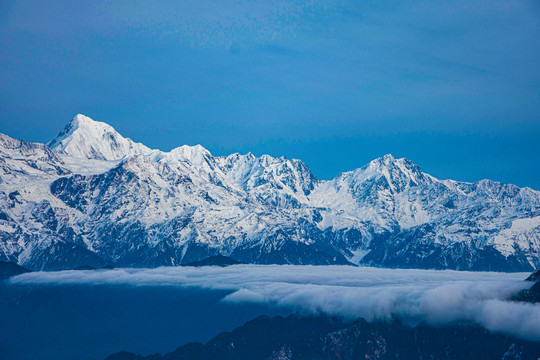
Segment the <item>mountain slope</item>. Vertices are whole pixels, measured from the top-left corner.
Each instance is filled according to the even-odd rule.
[[[0,136],[0,261],[12,261],[32,269],[71,268],[86,265],[98,267],[111,263],[123,266],[147,266],[174,265],[196,261],[215,255],[230,256],[242,262],[310,264],[344,264],[348,261],[379,266],[514,271],[528,271],[540,266],[540,191],[485,180],[475,183],[439,180],[425,173],[411,161],[386,155],[358,169],[344,173],[329,181],[317,180],[301,160],[237,154],[217,157],[201,146],[182,146],[167,152],[151,149],[121,136],[110,126],[78,114],[47,146]]]
[[[459,325],[434,327],[421,324],[414,327],[409,327],[397,321],[386,323],[368,323],[362,319],[348,323],[341,320],[324,317],[301,317],[292,315],[286,318],[278,316],[272,318],[264,316],[257,318],[230,332],[221,333],[206,344],[194,343],[187,344],[165,355],[156,354],[145,357],[126,352],[122,352],[110,356],[105,360],[208,360],[212,359],[243,360],[297,360],[320,359],[328,360],[365,359],[431,359],[435,360],[460,359],[502,359],[506,360],[535,359],[540,355],[540,344],[489,332],[477,326],[465,324]]]
[[[24,273],[28,272],[30,271],[16,264],[10,262],[6,262],[0,261],[0,281],[7,279],[12,276],[18,275]]]
[[[54,151],[59,154],[70,155],[79,158],[103,160],[119,160],[126,156],[134,155],[149,154],[152,150],[141,144],[133,142],[131,139],[122,137],[116,130],[106,123],[95,121],[81,114],[77,114],[72,120],[58,135],[47,144]]]

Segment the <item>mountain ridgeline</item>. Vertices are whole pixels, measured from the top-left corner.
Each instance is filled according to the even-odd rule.
[[[540,266],[540,191],[486,180],[473,183],[437,179],[425,173],[411,161],[386,155],[358,169],[343,173],[331,180],[317,180],[303,161],[281,157],[245,155],[214,156],[202,146],[182,146],[167,152],[151,149],[122,136],[108,125],[78,114],[48,145],[26,142],[0,134],[0,261],[13,262],[30,269],[54,270],[84,266],[100,267],[105,265],[147,267],[193,263],[212,256],[223,255],[244,263],[279,264],[361,264],[392,267],[511,271],[529,271]]]
[[[456,360],[461,359],[510,360],[537,359],[540,355],[540,343],[521,340],[508,336],[492,333],[478,326],[467,324],[448,325],[437,327],[422,324],[412,327],[405,325],[398,321],[369,323],[362,319],[347,323],[343,320],[325,317],[306,317],[292,315],[285,318],[279,316],[273,317],[261,316],[230,332],[221,333],[205,344],[191,343],[184,345],[169,353],[162,355],[156,354],[145,357],[127,352],[122,352],[111,355],[105,360],[307,360],[400,359]]]

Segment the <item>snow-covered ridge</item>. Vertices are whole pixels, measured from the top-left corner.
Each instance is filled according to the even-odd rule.
[[[345,264],[349,261],[393,267],[425,267],[483,270],[529,270],[540,265],[540,192],[487,180],[471,183],[437,179],[425,173],[411,161],[386,155],[358,169],[340,174],[332,180],[322,181],[315,178],[307,165],[299,160],[280,157],[245,155],[214,156],[202,146],[181,146],[168,152],[152,149],[122,136],[110,126],[78,114],[46,147],[0,135],[0,260],[10,260],[31,268],[59,268],[110,263],[133,266],[171,265],[199,260],[210,255],[223,254],[245,262],[313,264]]]
[[[57,153],[83,159],[108,160],[110,161],[119,160],[126,156],[139,155],[148,155],[153,151],[142,144],[133,142],[131,139],[123,137],[112,127],[106,123],[95,121],[81,114],[77,114],[72,120],[58,135],[47,144],[52,149]]]
[[[201,145],[190,146],[184,145],[167,152],[156,149],[151,149],[122,136],[111,126],[102,122],[95,121],[88,117],[78,114],[72,120],[48,145],[65,159],[66,166],[75,173],[87,174],[96,173],[100,170],[106,171],[117,165],[119,161],[138,155],[143,156],[160,164],[166,164],[173,167],[191,165],[198,170],[222,179],[230,187],[246,190],[261,186],[262,182],[266,182],[274,186],[290,190],[288,194],[294,197],[300,196],[306,202],[305,195],[312,191],[316,180],[307,166],[297,159],[288,160],[284,157],[274,158],[268,155],[257,157],[250,153],[246,155],[234,154],[222,157],[213,157],[211,153]]]

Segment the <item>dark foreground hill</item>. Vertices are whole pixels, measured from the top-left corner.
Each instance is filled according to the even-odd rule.
[[[285,318],[279,316],[273,317],[261,316],[230,332],[221,333],[205,344],[199,343],[190,343],[164,355],[156,354],[145,357],[127,352],[122,352],[109,356],[106,360],[305,360],[404,359],[456,360],[460,359],[491,360],[495,359],[508,360],[540,359],[540,342],[525,341],[507,335],[490,332],[482,327],[469,323],[458,323],[440,326],[432,326],[425,324],[410,326],[396,319],[390,322],[368,322],[362,319],[351,321],[324,316],[314,316],[308,317],[292,315]],[[540,271],[535,271],[525,281],[536,281],[533,286],[514,295],[511,300],[536,303],[540,301]]]
[[[536,303],[540,302],[540,269],[529,276],[526,280],[527,281],[535,282],[533,286],[527,289],[520,291],[517,295],[513,297],[513,300],[518,301],[523,301],[527,302]]]
[[[8,278],[12,276],[18,275],[27,272],[29,272],[29,270],[14,263],[0,261],[0,281]]]
[[[221,333],[206,344],[196,343],[187,344],[170,353],[163,355],[156,354],[146,357],[125,352],[112,355],[106,360],[276,360],[305,360],[388,359],[429,359],[434,360],[467,359],[484,360],[502,359],[506,360],[535,359],[540,358],[540,344],[517,339],[504,335],[491,333],[480,327],[467,324],[438,327],[423,325],[409,327],[397,321],[389,323],[369,323],[363,320],[348,323],[341,320],[325,317],[304,317],[294,315],[287,317],[259,317],[230,332]]]
[[[204,266],[219,266],[223,267],[225,266],[241,264],[242,263],[238,261],[229,257],[224,256],[220,255],[215,255],[217,256],[212,256],[199,261],[189,263],[184,265],[185,266],[199,267]]]

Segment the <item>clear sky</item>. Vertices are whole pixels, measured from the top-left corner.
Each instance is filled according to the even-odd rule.
[[[217,156],[236,152],[300,158],[309,165],[316,176],[325,179],[360,166],[386,153],[409,158],[435,177],[471,181],[486,178],[540,189],[540,4],[539,0],[505,1],[383,1],[193,0],[123,1],[0,1],[0,132],[25,140],[47,142],[78,112],[112,125],[122,134],[156,149],[168,150],[183,144],[201,144]]]

